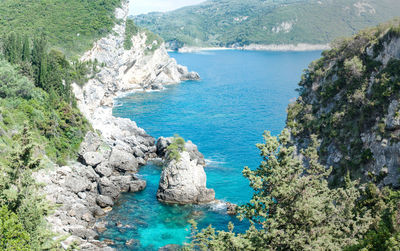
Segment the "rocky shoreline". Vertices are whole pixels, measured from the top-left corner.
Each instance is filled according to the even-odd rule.
[[[109,242],[99,242],[98,237],[98,231],[104,229],[104,223],[96,222],[97,218],[106,215],[110,210],[122,192],[136,192],[145,189],[146,183],[135,175],[141,165],[145,165],[149,159],[157,157],[157,149],[154,138],[148,135],[143,129],[138,127],[135,122],[128,119],[117,118],[112,115],[114,99],[121,95],[138,91],[163,89],[165,85],[175,84],[188,80],[199,80],[199,75],[193,72],[189,72],[186,67],[178,65],[175,60],[169,57],[163,44],[151,53],[146,53],[150,48],[146,43],[147,37],[143,31],[132,37],[133,47],[129,50],[125,50],[123,46],[125,27],[128,11],[128,1],[115,11],[116,18],[120,20],[115,26],[112,33],[96,42],[91,50],[82,57],[82,61],[97,60],[102,66],[97,74],[83,86],[73,85],[73,91],[77,99],[78,107],[93,127],[94,131],[87,134],[81,148],[78,161],[72,162],[62,167],[55,165],[51,170],[47,169],[36,172],[34,176],[39,183],[43,184],[43,193],[49,201],[55,205],[54,211],[47,219],[52,231],[57,235],[56,239],[61,240],[62,249],[75,248],[86,250],[113,250],[108,246]]]
[[[269,51],[294,52],[311,51],[326,50],[330,49],[330,44],[308,44],[300,43],[298,44],[251,44],[243,46],[223,47],[197,47],[185,46],[178,49],[178,52],[183,53],[192,53],[204,51],[209,51],[232,50],[256,51]],[[169,51],[174,51],[173,49]]]

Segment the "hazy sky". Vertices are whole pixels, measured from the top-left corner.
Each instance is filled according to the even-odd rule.
[[[176,9],[184,6],[191,5],[203,2],[205,0],[130,0],[130,14],[136,15],[141,14],[142,14],[154,11],[167,11]]]

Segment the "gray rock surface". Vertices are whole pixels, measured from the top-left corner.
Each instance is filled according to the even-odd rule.
[[[237,207],[239,207],[235,204],[227,202],[226,205],[227,203],[227,214],[230,215],[236,215],[237,213]]]
[[[120,161],[118,165],[110,165],[111,152],[115,152],[122,151],[107,145],[106,141],[96,134],[89,132],[86,136],[80,151],[80,155],[84,161],[80,163],[74,162],[67,166],[60,167],[56,165],[53,170],[43,169],[33,174],[37,182],[45,184],[43,191],[50,203],[57,205],[55,213],[47,217],[47,221],[51,225],[53,232],[60,236],[71,235],[71,237],[62,242],[63,248],[68,248],[73,242],[77,242],[80,248],[86,250],[102,250],[107,248],[106,244],[96,240],[97,236],[94,226],[97,217],[103,216],[106,214],[122,192],[136,192],[144,189],[147,183],[131,174],[127,174],[124,169],[133,169],[121,167],[126,164],[130,166],[130,162]],[[123,156],[130,156],[134,159],[133,155],[124,151]],[[90,145],[91,141],[95,146]],[[102,160],[100,164],[98,159]]]
[[[117,149],[113,148],[109,161],[110,166],[123,172],[137,172],[138,166],[138,164],[133,154]]]
[[[83,164],[95,167],[96,166],[101,163],[104,159],[103,155],[101,153],[97,152],[87,152],[82,155],[83,162],[84,160]]]
[[[175,160],[167,161],[161,175],[157,195],[157,199],[162,202],[174,204],[198,204],[211,202],[215,200],[215,193],[213,189],[208,189],[206,186],[206,174],[202,165],[199,164],[200,161],[196,158],[193,159],[187,151],[180,152],[181,158],[177,161]]]
[[[107,163],[109,162],[104,162],[100,164],[95,168],[96,173],[100,175],[100,177],[107,177],[111,176],[113,172],[113,168]]]
[[[99,195],[96,200],[97,204],[102,208],[110,207],[114,205],[114,203],[111,197],[102,195]]]

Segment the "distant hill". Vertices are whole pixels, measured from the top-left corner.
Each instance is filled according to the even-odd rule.
[[[362,29],[388,20],[400,15],[400,0],[395,0],[209,0],[201,4],[187,7],[165,13],[152,13],[133,17],[138,25],[145,27],[158,34],[173,47],[190,46],[224,46],[256,44],[296,44],[300,43],[319,44],[326,44],[338,37],[351,35]]]

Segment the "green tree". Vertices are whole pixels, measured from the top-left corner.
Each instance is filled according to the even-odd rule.
[[[22,51],[22,60],[25,62],[30,62],[31,58],[31,54],[30,43],[28,36],[24,36],[23,46]]]
[[[13,32],[12,32],[4,39],[3,44],[3,52],[6,59],[8,61],[12,64],[16,63],[17,57],[16,53],[17,43],[16,34]]]
[[[172,140],[172,142],[167,148],[167,155],[169,160],[174,160],[179,161],[181,157],[180,153],[185,150],[185,140],[177,134],[176,134]]]
[[[47,63],[42,61],[46,61],[47,47],[47,41],[44,35],[43,35],[39,38],[35,38],[33,42],[32,57],[32,64],[34,72],[35,78],[35,84],[39,87],[43,87],[47,65]]]
[[[42,59],[40,61],[39,69],[37,77],[37,80],[38,86],[45,90],[48,90],[48,86],[46,86],[47,78],[47,55],[43,55]]]
[[[239,209],[241,219],[246,218],[254,225],[244,234],[234,234],[232,225],[229,232],[220,231],[217,235],[211,227],[195,234],[194,245],[203,249],[222,250],[340,250],[348,245],[355,244],[360,237],[367,231],[371,223],[370,213],[366,210],[356,211],[356,202],[360,195],[355,183],[346,176],[346,186],[342,188],[329,189],[327,178],[332,171],[319,164],[317,150],[318,144],[315,136],[312,137],[312,142],[309,148],[301,152],[305,159],[305,163],[296,156],[296,148],[290,144],[289,132],[285,129],[278,138],[272,137],[269,132],[264,134],[265,143],[257,145],[263,157],[263,161],[259,168],[253,171],[246,167],[243,172],[244,176],[249,179],[250,185],[254,190],[254,194],[250,202]]]
[[[17,250],[30,250],[30,244],[29,246],[30,237],[19,220],[16,214],[8,210],[6,206],[2,206],[0,209],[0,250],[8,250],[12,251]]]
[[[15,63],[20,63],[22,59],[23,47],[22,39],[20,34],[18,33],[16,36],[15,53]]]
[[[22,192],[28,185],[32,181],[25,176],[25,171],[34,169],[39,167],[40,163],[39,159],[34,158],[33,154],[35,146],[32,142],[31,134],[28,126],[25,125],[18,142],[15,146],[9,157],[8,174],[10,178],[10,183],[15,184],[15,186],[10,186],[6,191],[6,195],[13,195],[8,197],[8,202],[9,208],[15,210],[19,207],[24,196]]]

